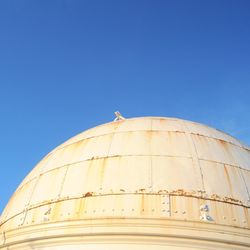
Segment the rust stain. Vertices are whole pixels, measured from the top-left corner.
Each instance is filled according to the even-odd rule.
[[[98,164],[100,167],[100,172],[99,170],[100,174],[100,188],[103,188],[103,183],[105,174],[106,166],[107,158],[104,158],[99,161],[101,161],[100,164]]]
[[[170,192],[166,190],[160,190],[156,193],[161,194],[168,194]]]
[[[225,141],[221,139],[217,139],[221,144],[227,146],[228,143]]]
[[[85,205],[85,199],[82,198],[75,201],[75,207],[74,205],[75,209],[74,207],[75,212],[75,216],[76,218],[80,218],[83,211],[84,211]]]
[[[90,185],[90,181],[93,174],[93,170],[94,166],[93,168],[94,164],[94,161],[89,161],[87,167],[87,176],[86,177],[87,181],[85,185],[88,186]]]
[[[233,154],[232,153],[232,148],[230,143],[226,141],[220,139],[216,139],[218,142],[219,140],[219,143],[224,151],[224,153],[228,154],[229,157],[230,155],[231,160],[234,161],[235,161],[235,158]]]
[[[244,207],[243,209],[246,222],[247,225],[250,226],[250,218],[249,209],[248,209]]]
[[[220,196],[216,194],[213,194],[209,197],[213,200],[221,200],[221,197]]]
[[[145,197],[143,193],[141,196],[140,212],[140,214],[144,214],[145,206]]]
[[[58,220],[60,218],[61,208],[61,207],[63,203],[63,202],[64,201],[60,202],[54,204],[51,216],[50,216],[52,220]]]
[[[145,192],[146,191],[143,187],[142,189],[137,190],[140,192]]]
[[[196,194],[197,196],[196,192],[192,191],[188,191],[181,189],[177,189],[179,190],[174,190],[168,193],[171,194],[179,196],[194,196]]]
[[[223,200],[230,203],[234,203],[242,205],[242,201],[235,199],[231,197],[224,197]]]
[[[88,197],[93,196],[94,193],[92,192],[88,192],[86,193],[85,193],[83,197]]]
[[[228,171],[226,165],[224,165],[224,170],[228,184],[229,185],[230,193],[233,194],[233,193],[232,190],[233,192],[231,182]]]

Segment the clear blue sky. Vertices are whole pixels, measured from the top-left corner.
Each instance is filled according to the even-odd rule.
[[[169,1],[125,0],[114,1],[76,0],[1,0],[0,5],[0,127],[1,134],[0,153],[0,212],[21,181],[40,159],[56,146],[77,133],[93,126],[114,120],[113,112],[119,110],[125,117],[146,116],[174,116],[203,123],[225,131],[250,144],[250,0]]]

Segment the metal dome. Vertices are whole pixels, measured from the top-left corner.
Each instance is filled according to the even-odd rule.
[[[155,117],[124,119],[118,117],[116,121],[87,130],[70,139],[56,148],[41,160],[22,182],[13,195],[2,214],[0,228],[0,249],[128,249],[208,249],[249,249],[250,245],[250,149],[234,138],[215,129],[196,123],[179,119]]]

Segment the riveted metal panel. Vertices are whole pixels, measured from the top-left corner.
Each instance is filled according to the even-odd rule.
[[[82,196],[89,192],[98,192],[100,187],[100,183],[98,183],[96,178],[98,177],[98,169],[96,163],[94,166],[92,161],[83,161],[85,162],[81,162],[68,166],[68,170],[63,184],[62,187],[60,195],[62,197],[75,197]]]
[[[150,155],[150,148],[151,134],[150,132],[140,131],[133,131],[131,132],[114,134],[111,146],[110,147],[109,156],[113,156],[132,155]]]
[[[210,215],[213,219],[213,223],[219,224],[230,225],[240,227],[249,227],[249,208],[245,208],[241,206],[223,202],[221,202],[210,200],[211,201],[206,201],[206,205],[207,203],[209,207],[209,213]]]
[[[231,198],[236,201],[247,201],[247,196],[246,187],[244,181],[240,172],[239,168],[214,162],[204,161],[200,161],[200,166],[201,164],[204,180],[204,184],[206,193],[210,196],[215,197],[219,196],[229,200]]]
[[[27,183],[21,187],[14,193],[2,215],[2,218],[0,219],[4,220],[8,219],[24,210],[28,204],[31,196],[32,191],[34,188],[36,181],[36,179],[33,179],[33,180]]]
[[[198,221],[206,223],[211,223],[229,225],[248,228],[249,224],[249,209],[243,207],[238,205],[233,205],[229,203],[221,202],[210,200],[199,199],[192,197],[174,196],[170,196],[171,210],[171,217],[173,218],[187,220],[185,219],[191,220]],[[206,212],[209,217],[209,220],[202,220],[202,214],[201,207],[207,204],[208,211]]]
[[[246,191],[248,195],[247,203],[250,208],[250,171],[248,170],[242,170],[244,169],[240,170],[244,182],[246,187]]]
[[[151,123],[152,123],[150,118],[146,118],[142,120],[133,119],[120,121],[119,121],[115,123],[119,123],[119,125],[116,130],[118,133],[121,132],[141,131],[147,131],[151,130]]]
[[[38,206],[27,210],[26,213],[23,223],[24,226],[28,226],[34,224],[41,224],[46,223],[51,221],[51,212],[54,205],[53,202],[51,205],[50,203],[42,206]]]
[[[3,232],[11,229],[15,229],[20,227],[23,226],[23,222],[25,215],[26,211],[24,209],[23,211],[17,214],[10,219],[9,219],[2,225],[1,226],[1,231],[3,231]]]
[[[50,159],[46,165],[43,171],[48,171],[55,168],[66,165],[85,160],[88,160],[93,158],[106,157],[108,152],[108,149],[112,139],[112,135],[108,134],[110,135],[98,136],[100,137],[95,137],[88,139],[72,144],[69,145],[54,152],[50,157]]]
[[[181,132],[185,132],[184,128],[183,130],[183,125],[181,124],[179,120],[171,119],[167,119],[161,118],[163,119],[152,119],[152,130],[155,131],[172,131]]]
[[[234,164],[232,165],[237,166],[250,170],[250,153],[245,149],[234,145],[230,145],[230,147],[228,147],[228,151],[231,156],[232,156]]]
[[[102,157],[106,157],[108,154],[109,149],[113,136],[112,134],[107,134],[109,135],[105,135],[97,137],[96,137],[89,139],[84,148],[81,155],[80,160],[84,160],[94,158]]]
[[[152,157],[152,165],[153,169],[152,173],[153,183],[153,189],[157,191],[164,192],[181,191],[181,189],[183,193],[188,193],[197,192],[197,190],[202,190],[202,181],[201,176],[200,169],[192,164],[192,158],[162,157]],[[181,185],[178,183],[182,183]]]
[[[199,159],[201,159],[213,161],[231,165],[235,165],[237,164],[232,153],[233,149],[234,151],[234,147],[232,144],[222,141],[211,138],[209,138],[202,136],[196,135],[192,135],[197,151],[197,152]]]
[[[154,155],[177,156],[188,157],[191,157],[191,154],[187,139],[185,133],[179,132],[181,133],[172,132],[168,132],[156,131],[158,132],[153,132],[148,136],[150,136],[151,154]]]
[[[200,135],[211,138],[225,141],[236,145],[241,146],[241,143],[237,140],[231,136],[216,129],[206,126],[197,123],[184,121],[185,126],[187,127],[189,132],[196,135]]]
[[[240,166],[248,170],[249,172],[250,170],[250,151],[242,148],[237,148],[239,152],[238,155],[237,161],[239,162],[239,166]]]
[[[71,162],[69,158],[65,157],[68,156],[67,151],[70,152],[74,152],[67,147],[63,147],[65,148],[59,149],[57,150],[48,156],[48,160],[47,161],[45,165],[44,163],[44,167],[42,170],[42,174],[55,169],[62,166],[69,164]]]
[[[80,219],[95,218],[124,217],[122,218],[131,217],[148,217],[165,218],[170,216],[170,201],[168,195],[140,194],[125,194],[121,195],[115,194],[113,195],[91,196],[74,199],[67,199],[49,204],[40,208],[38,207],[28,210],[25,222],[26,225],[37,223]]]
[[[101,180],[101,186],[102,190],[99,192],[106,193],[123,193],[130,192],[134,193],[137,192],[144,192],[149,191],[150,182],[149,178],[150,173],[151,159],[149,156],[117,156],[119,157],[114,157],[106,159],[101,167],[100,172],[101,177],[100,182]]]
[[[200,221],[200,205],[202,204],[202,200],[195,198],[182,196],[170,195],[170,207],[171,211],[170,212],[171,218],[180,219],[185,220]]]
[[[170,217],[170,212],[171,214],[170,207],[170,196],[167,194],[161,194],[161,217]]]
[[[31,199],[29,205],[40,204],[40,203],[49,202],[52,200],[58,199],[60,195],[61,187],[62,187],[67,168],[68,167],[62,167],[64,168],[55,169],[39,176],[39,178],[33,191],[31,190],[32,194]]]

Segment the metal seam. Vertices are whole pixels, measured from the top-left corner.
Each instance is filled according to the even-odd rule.
[[[79,163],[84,162],[96,160],[99,160],[107,158],[125,157],[135,156],[138,157],[147,157],[152,155],[113,155],[114,156],[106,156],[102,157],[90,158],[83,160],[70,163],[62,165],[52,169],[46,171],[40,174],[41,175],[42,175],[55,170],[61,168],[68,166],[74,165]],[[168,158],[172,157],[176,157],[190,159],[193,157],[189,156],[185,156],[167,155],[153,155],[151,156],[154,157],[164,157]],[[25,183],[17,189],[17,190],[24,186],[35,179],[36,179],[38,175],[37,175]]]
[[[44,172],[39,175],[42,175],[55,170],[68,166],[72,166],[79,163],[84,162],[96,160],[99,160],[107,158],[124,157],[136,156],[137,157],[147,157],[152,155],[115,155],[114,156],[102,157],[94,158],[90,158],[80,161],[78,161],[62,165]],[[239,169],[250,173],[250,169],[247,169],[240,166],[233,165],[228,163],[211,160],[202,158],[197,158],[201,161],[204,161],[216,163],[225,165],[237,168]],[[185,156],[167,155],[153,155],[151,156],[154,157],[164,157],[168,158],[175,157],[181,158],[192,159],[192,156]],[[37,178],[38,175],[37,175],[25,183],[21,186],[18,187],[16,191],[18,190],[32,181]]]
[[[34,209],[45,206],[49,204],[54,204],[65,201],[70,200],[87,199],[93,197],[103,197],[108,196],[127,195],[161,195],[163,194],[155,193],[113,193],[111,194],[101,194],[89,196],[82,196],[67,198],[67,197],[60,199],[52,201],[49,203],[45,203],[37,204],[31,207],[30,207],[25,210],[27,212]],[[184,195],[172,194],[168,193],[170,200],[171,198],[171,196],[185,197],[189,197],[199,199],[211,201],[214,201],[222,203],[231,204],[249,209],[250,207],[249,205],[241,204],[228,201],[221,200],[208,197],[203,197],[192,195]],[[10,220],[23,213],[25,211],[22,211],[14,215],[1,223],[0,226],[1,226]]]
[[[189,133],[195,135],[203,137],[221,141],[225,142],[234,146],[242,148],[248,151],[250,151],[250,149],[246,147],[240,142],[239,141],[239,145],[234,143],[227,140],[221,139],[217,137],[209,136],[202,134],[196,133],[189,131]],[[65,145],[62,147],[60,147],[60,145],[50,152],[48,155],[57,151],[58,150],[62,149],[71,145],[78,142],[91,139],[98,137],[106,136],[114,132],[108,132],[110,133],[105,133],[103,134],[86,137],[81,139]],[[185,134],[185,130],[181,131],[177,130],[153,130],[153,129],[150,131],[154,132],[166,132],[181,133]],[[144,130],[120,131],[115,132],[117,133],[117,134],[133,132],[146,132],[150,130]],[[233,139],[237,140],[236,138],[232,137]],[[63,143],[61,144],[63,144],[67,142],[67,141]],[[70,137],[69,141],[71,139]],[[228,136],[230,136],[229,134]],[[74,137],[76,137],[75,135]]]
[[[112,133],[112,139],[111,137],[110,142],[107,152],[107,156],[102,158],[103,159],[109,158],[109,156],[112,144],[113,144],[114,137],[116,129],[121,125],[119,124],[123,121],[116,121],[116,123]],[[100,187],[101,190],[103,187],[103,182],[102,180]]]
[[[244,185],[246,189],[246,191],[248,195],[248,202],[250,205],[250,193],[247,186],[245,178],[242,172],[242,170],[239,170],[241,176],[244,183]]]
[[[148,155],[149,157],[149,162],[147,174],[148,176],[147,180],[148,178],[148,187],[151,192],[152,190],[152,154],[151,139],[152,141],[151,133],[150,134],[150,141],[148,145],[149,145],[149,150],[150,154]],[[148,130],[151,132],[152,131],[152,121],[150,121],[150,128],[151,130]]]
[[[69,167],[69,164],[66,168],[66,169],[62,182],[58,193],[58,197],[61,197],[61,193],[63,189],[64,183],[65,182]]]
[[[198,155],[196,146],[194,141],[192,137],[192,132],[191,134],[189,128],[186,124],[185,121],[182,121],[183,124],[185,128],[186,134],[187,138],[188,136],[188,141],[193,145],[190,145],[191,149],[192,149],[192,155],[194,163],[199,167],[200,171],[202,186],[203,189],[202,192],[206,192],[205,189],[205,187],[204,182],[202,169],[200,164]],[[195,155],[193,155],[194,152]]]

